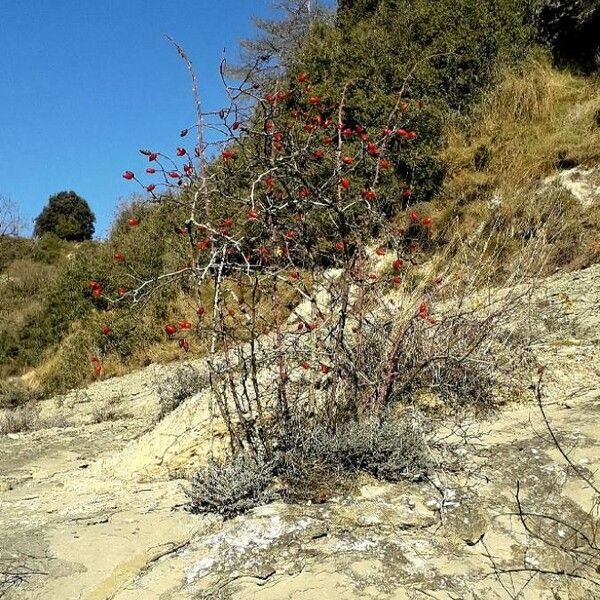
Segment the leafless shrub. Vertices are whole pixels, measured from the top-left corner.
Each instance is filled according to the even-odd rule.
[[[120,420],[126,418],[127,415],[120,410],[118,406],[121,398],[117,397],[113,397],[106,402],[101,406],[95,410],[92,416],[93,422],[97,424],[100,423]]]
[[[37,559],[19,552],[18,554],[8,557],[0,556],[0,598],[8,598],[11,590],[25,583],[32,577],[39,575],[48,575],[48,573],[40,569],[37,565]]]
[[[565,503],[563,511],[559,512],[546,506],[543,500],[538,499],[534,502],[524,498],[522,482],[516,481],[516,509],[514,513],[527,537],[527,541],[521,549],[523,557],[522,564],[503,564],[493,558],[493,548],[489,548],[484,539],[480,541],[492,566],[494,576],[510,598],[517,599],[522,597],[523,590],[534,579],[540,577],[578,581],[588,588],[595,590],[593,598],[600,590],[599,566],[600,562],[600,489],[589,472],[573,461],[570,455],[572,448],[565,449],[547,415],[543,400],[542,379],[545,370],[540,367],[540,375],[535,392],[537,404],[550,441],[565,461],[570,471],[592,494],[591,505],[586,509],[568,510],[569,502]],[[546,550],[543,557],[538,560],[540,548]],[[531,561],[531,556],[537,557]]]
[[[23,226],[23,220],[19,213],[17,204],[9,198],[0,196],[0,236],[18,236]]]

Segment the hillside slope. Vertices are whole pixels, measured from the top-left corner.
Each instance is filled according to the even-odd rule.
[[[209,443],[202,393],[184,400],[174,392],[190,384],[190,377],[177,366],[152,366],[143,371],[93,385],[86,390],[40,403],[40,414],[48,423],[59,417],[61,426],[4,436],[0,449],[0,529],[3,539],[0,555],[0,590],[9,598],[102,600],[200,598],[314,599],[326,597],[353,598],[507,598],[507,591],[523,589],[523,598],[588,598],[599,592],[587,580],[557,575],[535,575],[529,568],[556,571],[569,567],[566,556],[527,535],[515,514],[516,481],[520,481],[522,505],[586,527],[592,494],[561,457],[546,433],[540,411],[533,401],[506,407],[490,421],[465,420],[440,425],[440,435],[449,436],[448,459],[459,468],[440,471],[430,482],[387,484],[364,478],[352,496],[334,496],[324,504],[300,505],[271,504],[225,523],[214,517],[199,517],[184,511],[186,481],[176,477],[201,460]],[[533,351],[548,370],[546,414],[560,439],[573,449],[570,458],[590,475],[600,466],[595,416],[600,408],[600,267],[548,278],[535,291],[531,316],[545,332]],[[557,525],[556,535],[570,540],[569,532]]]

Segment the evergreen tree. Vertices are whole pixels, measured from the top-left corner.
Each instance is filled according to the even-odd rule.
[[[63,191],[50,197],[47,205],[35,220],[34,237],[40,237],[46,233],[52,233],[64,240],[73,241],[82,241],[91,239],[95,230],[94,224],[96,219],[87,202],[73,191]]]

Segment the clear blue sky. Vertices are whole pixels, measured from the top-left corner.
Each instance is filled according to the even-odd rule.
[[[232,60],[238,56],[238,41],[253,34],[251,17],[272,15],[270,0],[0,0],[0,83],[0,195],[9,197],[17,203],[30,231],[32,222],[52,194],[62,190],[73,189],[89,202],[97,217],[96,236],[105,235],[119,201],[140,188],[120,177],[125,169],[142,172],[147,164],[137,150],[146,147],[172,153],[181,140],[178,135],[182,127],[195,121],[188,74],[183,63],[163,36],[169,34],[176,38],[192,58],[201,81],[205,110],[220,108],[224,101],[218,69],[224,47]]]

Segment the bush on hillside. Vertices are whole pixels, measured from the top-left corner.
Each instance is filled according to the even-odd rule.
[[[416,189],[412,201],[429,200],[439,189],[445,173],[443,165],[436,155],[443,145],[443,127],[446,120],[456,113],[469,115],[483,92],[493,83],[499,65],[520,61],[529,51],[533,37],[525,2],[521,0],[495,0],[491,2],[476,0],[442,0],[434,2],[427,0],[349,0],[341,3],[336,24],[316,24],[297,57],[296,70],[304,69],[310,72],[315,89],[325,98],[335,98],[346,83],[350,84],[347,96],[347,114],[349,124],[360,123],[368,128],[380,123],[387,106],[402,92],[402,98],[410,104],[424,100],[425,110],[410,114],[411,125],[419,131],[419,137],[409,153],[395,164],[396,171]]]

